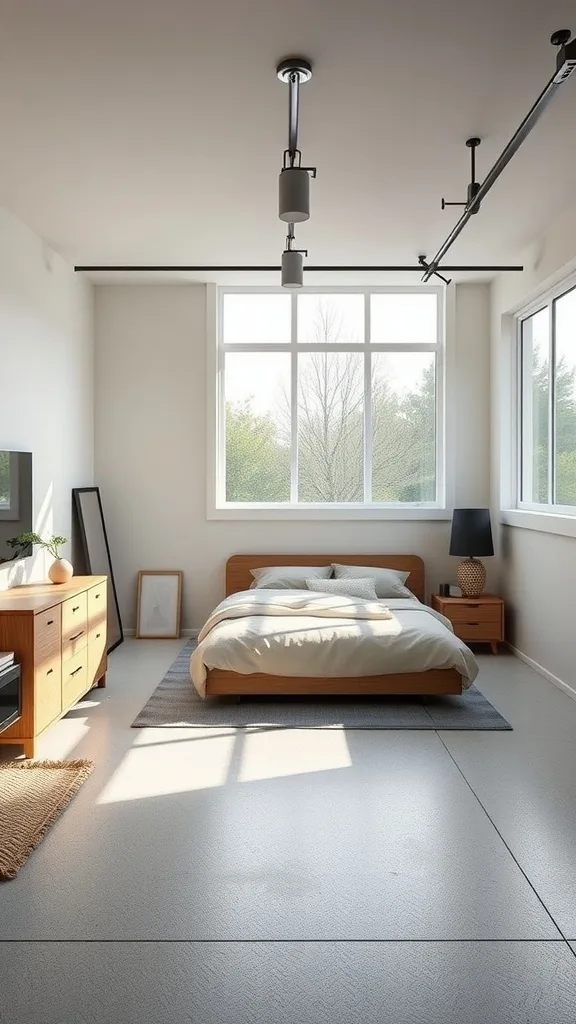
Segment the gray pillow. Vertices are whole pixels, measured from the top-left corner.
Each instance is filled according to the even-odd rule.
[[[377,600],[377,595],[373,579],[367,578],[343,579],[329,579],[320,581],[317,579],[306,579],[306,586],[312,591],[328,594],[333,594],[341,596],[347,596],[359,598],[365,600]]]
[[[255,578],[250,588],[267,589],[306,589],[306,579],[311,578],[326,579],[332,576],[332,566],[269,566],[251,570],[251,575]]]
[[[403,571],[377,567],[333,564],[334,575],[336,579],[346,579],[371,578],[374,582],[378,599],[395,597],[400,598],[413,598],[414,596],[410,590],[403,585],[410,574]]]

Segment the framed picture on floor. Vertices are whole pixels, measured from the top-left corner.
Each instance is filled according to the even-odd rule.
[[[178,570],[143,570],[138,573],[136,637],[138,638],[162,639],[160,638],[173,639],[180,637],[180,625],[182,582],[183,572]]]

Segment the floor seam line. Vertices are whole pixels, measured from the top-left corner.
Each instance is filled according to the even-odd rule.
[[[227,944],[231,945],[240,944],[298,944],[302,945],[319,944],[373,944],[464,944],[497,943],[517,944],[528,943],[560,943],[570,945],[569,940],[562,938],[494,938],[414,939],[410,938],[378,939],[222,939],[200,939],[166,938],[144,939],[124,938],[74,939],[61,939],[57,938],[43,939],[0,939],[0,946],[7,944],[103,944],[107,943],[122,944]],[[570,947],[571,952],[576,956],[576,952]]]
[[[562,930],[556,921],[524,869],[521,865],[482,801],[467,778],[442,736],[438,735],[440,740],[458,771],[499,837],[516,865],[534,893],[537,899],[564,942],[569,943]]]

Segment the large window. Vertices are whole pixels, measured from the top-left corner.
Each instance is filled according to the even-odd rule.
[[[576,287],[554,298],[541,308],[520,320],[520,365],[521,395],[519,506],[525,508],[576,515]]]
[[[237,508],[441,508],[444,502],[441,398],[443,378],[443,293],[433,288],[388,289],[305,289],[296,294],[269,290],[220,290],[218,354],[218,423],[216,508]]]

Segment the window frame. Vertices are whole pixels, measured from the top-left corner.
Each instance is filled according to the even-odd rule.
[[[517,512],[536,514],[548,518],[557,517],[559,522],[576,519],[576,505],[565,505],[554,502],[556,484],[556,302],[565,295],[576,290],[576,276],[572,275],[569,279],[564,279],[515,314],[515,399],[516,403],[514,456],[515,460],[514,488],[515,498],[514,508]],[[549,335],[548,376],[548,501],[543,503],[523,499],[524,487],[524,448],[525,406],[525,374],[522,331],[523,323],[538,313],[548,309]],[[510,525],[520,525],[513,518],[502,520]],[[540,520],[539,526],[545,521]]]
[[[291,292],[291,338],[289,343],[257,344],[223,343],[222,332],[224,296],[228,294],[286,294],[286,289],[277,286],[207,285],[208,383],[208,486],[207,519],[385,519],[408,520],[450,518],[453,504],[451,498],[452,462],[449,456],[446,398],[448,372],[451,363],[447,341],[448,328],[454,321],[454,301],[443,286],[416,285],[356,286],[333,285],[309,286]],[[224,361],[226,352],[240,353],[257,351],[294,353],[315,352],[361,352],[364,358],[365,436],[371,436],[370,405],[366,401],[371,385],[371,355],[380,352],[433,352],[436,357],[436,501],[403,503],[298,503],[294,501],[278,503],[232,503],[225,500],[225,398]],[[365,340],[361,343],[335,344],[297,343],[297,322],[294,312],[299,295],[306,294],[362,294],[365,302]],[[371,343],[370,338],[370,298],[372,294],[414,294],[435,293],[437,298],[437,343]],[[297,419],[292,417],[291,489],[294,496]],[[297,360],[291,357],[291,403],[293,409],[297,401]],[[364,473],[371,492],[371,446],[364,444]]]

